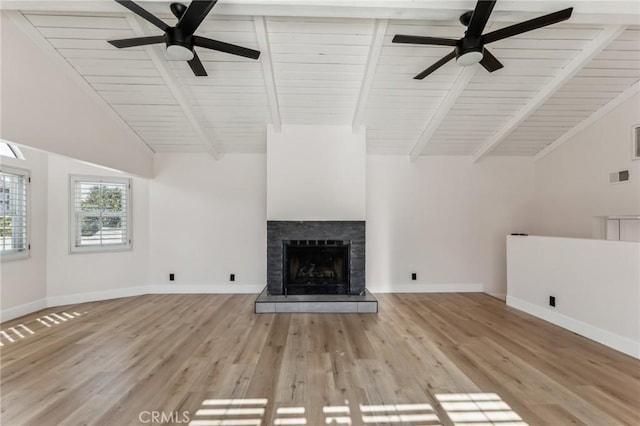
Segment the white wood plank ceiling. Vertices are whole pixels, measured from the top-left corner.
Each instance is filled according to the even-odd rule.
[[[461,68],[453,60],[423,80],[412,80],[413,76],[449,52],[450,48],[391,43],[394,34],[406,34],[461,38],[465,28],[456,20],[459,14],[474,7],[475,0],[448,2],[445,9],[423,2],[402,2],[403,9],[367,7],[336,2],[334,9],[322,1],[298,3],[284,10],[285,2],[250,3],[222,0],[198,29],[196,34],[262,51],[259,61],[196,48],[209,77],[195,77],[185,62],[168,61],[162,47],[115,49],[106,40],[158,34],[157,30],[124,9],[110,5],[102,8],[73,1],[73,10],[53,10],[52,6],[5,11],[57,52],[153,151],[232,153],[265,152],[267,124],[318,124],[366,126],[368,153],[410,155],[465,155],[479,159],[486,155],[534,156],[621,95],[637,89],[640,78],[640,11],[630,15],[628,2],[606,8],[605,2],[592,2],[572,20],[491,44],[491,51],[505,66],[491,75],[480,67]],[[488,26],[495,29],[575,4],[568,2],[538,2],[534,12],[528,2],[498,2]],[[140,2],[170,25],[176,24],[168,9],[168,2]]]

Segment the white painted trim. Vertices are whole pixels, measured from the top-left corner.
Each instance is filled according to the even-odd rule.
[[[352,124],[354,134],[363,123],[366,109],[367,103],[373,82],[376,70],[388,25],[388,20],[375,20],[374,32],[368,56],[357,103]]]
[[[506,301],[506,293],[493,293],[485,292],[485,294],[489,295],[502,301]]]
[[[637,133],[636,132],[640,127],[640,123],[638,123],[631,126],[631,144],[632,152],[631,154],[632,160],[640,160],[640,154],[636,155],[637,151],[639,153],[638,146],[640,146],[640,136],[637,140],[636,137]],[[640,81],[635,84],[640,86]]]
[[[44,309],[47,307],[47,300],[43,298],[25,304],[19,305],[15,307],[6,309],[0,312],[0,322],[4,322]]]
[[[533,157],[534,162],[539,160],[562,145],[565,142],[594,123],[622,103],[631,97],[640,92],[640,80],[618,95],[613,99],[604,105],[581,122],[566,132],[554,141],[545,147]],[[632,135],[632,156],[633,154],[633,133]]]
[[[241,285],[224,283],[220,284],[181,285],[177,284],[159,284],[83,293],[50,297],[32,302],[2,311],[0,320],[5,321],[32,313],[39,310],[52,307],[75,304],[152,294],[259,294],[265,289],[265,284],[249,284]],[[483,292],[483,284],[475,283],[461,283],[459,284],[416,284],[394,285],[378,285],[366,286],[371,293],[452,293]]]
[[[69,254],[84,254],[91,253],[112,252],[133,251],[133,198],[132,194],[133,188],[133,182],[131,178],[107,176],[69,174],[68,178],[69,198],[68,222],[69,242]],[[79,212],[76,203],[83,196],[77,193],[78,189],[77,185],[82,183],[103,184],[123,184],[127,186],[126,199],[126,241],[124,244],[102,245],[77,245],[81,240],[81,232],[82,226],[79,219]]]
[[[277,91],[273,69],[272,58],[266,22],[263,16],[254,16],[254,23],[258,45],[261,53],[260,58],[262,66],[264,81],[271,118],[271,122],[275,131],[279,133],[281,130],[281,119],[278,100]]]
[[[53,61],[92,101],[109,115],[119,126],[132,135],[137,142],[136,146],[142,149],[143,152],[150,157],[155,153],[151,148],[128,124],[111,106],[76,70],[42,35],[19,11],[4,11],[17,26],[19,29],[31,39],[38,48],[50,57]]]
[[[32,223],[31,219],[32,215],[31,210],[31,196],[31,170],[19,167],[15,167],[10,165],[2,164],[2,160],[0,158],[0,173],[4,172],[22,177],[24,180],[26,200],[25,209],[25,228],[26,236],[25,241],[26,247],[21,250],[14,249],[4,252],[0,249],[0,263],[13,261],[17,261],[29,259],[31,256],[31,249]]]
[[[262,292],[265,284],[247,285],[226,284],[178,285],[171,285],[165,284],[131,287],[100,291],[49,297],[4,310],[0,314],[0,321],[3,322],[47,308],[75,304],[152,294],[258,294]]]
[[[410,160],[414,161],[420,156],[435,133],[447,116],[449,112],[474,76],[480,65],[474,65],[472,66],[464,67],[459,73],[454,83],[445,97],[441,101],[438,106],[435,113],[410,151]]]
[[[184,115],[208,153],[215,159],[219,159],[219,151],[216,145],[212,139],[198,119],[191,106],[178,81],[170,71],[166,61],[158,52],[158,46],[145,46],[144,48],[168,88],[181,108]],[[127,14],[126,19],[136,35],[141,36],[148,36],[151,34],[144,28],[147,28],[145,22],[140,18],[131,14]]]
[[[550,309],[541,307],[526,301],[507,295],[507,305],[554,324],[609,347],[636,358],[640,359],[640,343],[619,335],[610,332],[556,312]]]
[[[136,296],[148,294],[147,286],[141,286],[137,287],[130,287],[93,292],[81,293],[50,297],[47,298],[47,307],[53,307],[65,305],[91,302],[105,300]]]
[[[557,73],[553,79],[544,87],[508,121],[494,136],[480,147],[473,156],[473,161],[477,162],[496,148],[521,124],[550,98],[583,68],[587,64],[623,32],[627,28],[624,26],[609,26],[603,30],[583,48],[581,52],[572,59],[570,63]]]
[[[468,293],[483,292],[483,285],[480,283],[455,283],[451,284],[367,284],[367,289],[372,293]]]
[[[241,285],[224,283],[226,284],[213,284],[191,285],[169,284],[160,284],[148,286],[147,294],[231,294],[259,294],[265,288],[264,284],[254,285]]]
[[[396,19],[457,20],[459,16],[470,8],[470,2],[457,0],[402,1],[398,0],[385,0],[364,2],[360,0],[228,0],[217,4],[214,11],[217,15],[228,16],[264,16],[375,19]],[[620,0],[615,2],[603,1],[578,1],[573,3],[574,9],[570,23],[581,24],[637,24],[639,15],[636,0]],[[3,0],[0,4],[1,10],[26,9],[25,2],[29,11],[88,12],[100,12],[121,13],[122,9],[115,1],[88,1],[16,0]],[[557,9],[550,10],[550,1],[504,1],[498,3],[491,16],[493,22],[513,23],[533,18]],[[137,0],[142,5],[151,3],[147,7],[153,12],[157,10],[167,11],[166,6],[173,0]],[[154,9],[154,3],[160,3]]]

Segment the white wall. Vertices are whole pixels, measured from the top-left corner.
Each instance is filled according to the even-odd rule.
[[[30,258],[4,261],[0,264],[0,309],[2,313],[2,320],[22,315],[44,307],[46,296],[46,268],[47,254],[46,250],[47,238],[46,232],[47,210],[47,154],[34,150],[22,147],[26,160],[17,160],[4,157],[0,157],[0,161],[4,164],[29,170],[32,181],[29,188],[29,241],[31,245]]]
[[[267,220],[364,220],[366,215],[366,136],[364,131],[353,134],[351,126],[322,126],[282,125],[282,132],[276,133],[270,126],[267,133]]]
[[[405,157],[369,156],[367,163],[367,286],[378,291],[426,291],[481,290],[501,294],[506,292],[505,234],[512,232],[525,232],[527,220],[527,199],[532,193],[532,161],[528,159],[491,159],[475,165],[467,158],[425,158],[411,164]],[[217,162],[204,154],[157,154],[155,177],[150,183],[150,285],[178,291],[258,291],[264,286],[266,270],[266,157],[262,155],[227,155]],[[418,272],[418,281],[410,281],[411,272]],[[229,283],[230,273],[236,273],[236,283]],[[168,280],[169,272],[177,275],[174,283]]]
[[[581,132],[535,163],[535,191],[532,205],[533,211],[531,233],[539,235],[590,238],[598,233],[598,221],[593,220],[595,216],[621,215],[640,215],[640,161],[631,159],[632,147],[632,126],[640,123],[640,95],[636,95],[622,104],[588,128]],[[608,173],[621,170],[630,170],[630,181],[624,183],[608,184]]]
[[[406,157],[384,156],[369,156],[367,164],[367,287],[374,291],[432,291],[481,290],[493,294],[506,294],[505,234],[516,232],[526,232],[528,221],[528,202],[533,190],[533,166],[531,158],[489,158],[477,164],[465,157],[426,157],[410,163]],[[417,281],[411,281],[411,272],[417,273]]]
[[[607,345],[633,356],[640,358],[640,243],[583,239],[540,237],[511,237],[507,238],[508,248],[508,304]],[[556,307],[552,308],[548,304],[549,296],[556,296]]]
[[[249,154],[227,155],[217,162],[205,154],[157,154],[155,162],[155,179],[150,182],[150,282],[153,286],[170,285],[177,289],[227,292],[261,291],[266,284],[266,156]],[[231,283],[228,276],[233,272],[236,276],[236,281]],[[175,273],[175,281],[171,283],[168,279],[170,273]]]
[[[70,254],[69,215],[69,174],[76,174],[106,176],[125,176],[124,174],[55,155],[50,155],[48,171],[47,274],[47,294],[50,304],[73,303],[80,301],[113,297],[117,295],[128,295],[126,289],[135,288],[146,285],[148,280],[149,232],[148,219],[149,215],[148,180],[141,178],[133,178],[132,187],[132,213],[133,247],[132,251]]]
[[[152,171],[152,152],[143,145],[129,128],[119,125],[104,108],[89,97],[60,65],[42,53],[39,47],[12,22],[5,13],[1,13],[1,75],[2,101],[0,133],[2,138],[18,143],[126,171],[150,178]]]

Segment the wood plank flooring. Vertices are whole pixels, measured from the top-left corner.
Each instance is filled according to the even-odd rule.
[[[437,425],[546,425],[585,424],[599,425],[640,425],[640,361],[505,306],[503,302],[483,294],[378,294],[380,314],[253,314],[254,295],[151,295],[53,308],[2,324],[3,333],[0,365],[1,425],[69,425],[190,424],[194,426],[221,425]]]

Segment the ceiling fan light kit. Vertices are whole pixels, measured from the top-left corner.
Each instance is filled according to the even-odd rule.
[[[455,51],[457,64],[463,66],[470,66],[478,63],[484,58],[484,50],[480,38],[466,39],[464,38],[456,44]]]
[[[207,76],[207,72],[194,49],[195,46],[227,53],[252,59],[258,59],[260,55],[259,51],[207,38],[194,35],[195,31],[206,17],[217,1],[192,1],[188,7],[180,3],[172,3],[169,8],[178,21],[175,27],[171,27],[132,1],[116,0],[115,1],[163,31],[165,35],[159,36],[153,36],[107,41],[112,45],[118,48],[123,48],[148,45],[165,42],[167,57],[171,60],[186,61],[196,76]]]
[[[187,47],[177,44],[169,44],[166,48],[167,57],[171,60],[189,61],[194,58],[194,52]]]
[[[569,8],[493,31],[486,34],[482,34],[497,0],[478,0],[474,10],[463,13],[459,19],[462,24],[467,27],[464,36],[458,40],[446,38],[408,35],[395,35],[392,42],[425,45],[448,46],[454,47],[453,51],[414,77],[414,79],[422,79],[455,58],[458,65],[463,66],[468,66],[480,63],[489,73],[503,68],[503,64],[486,49],[484,45],[497,41],[560,22],[570,18],[573,8]]]
[[[470,51],[468,52],[457,56],[456,61],[457,65],[466,66],[474,65],[478,63],[483,59],[483,55],[482,51]]]

